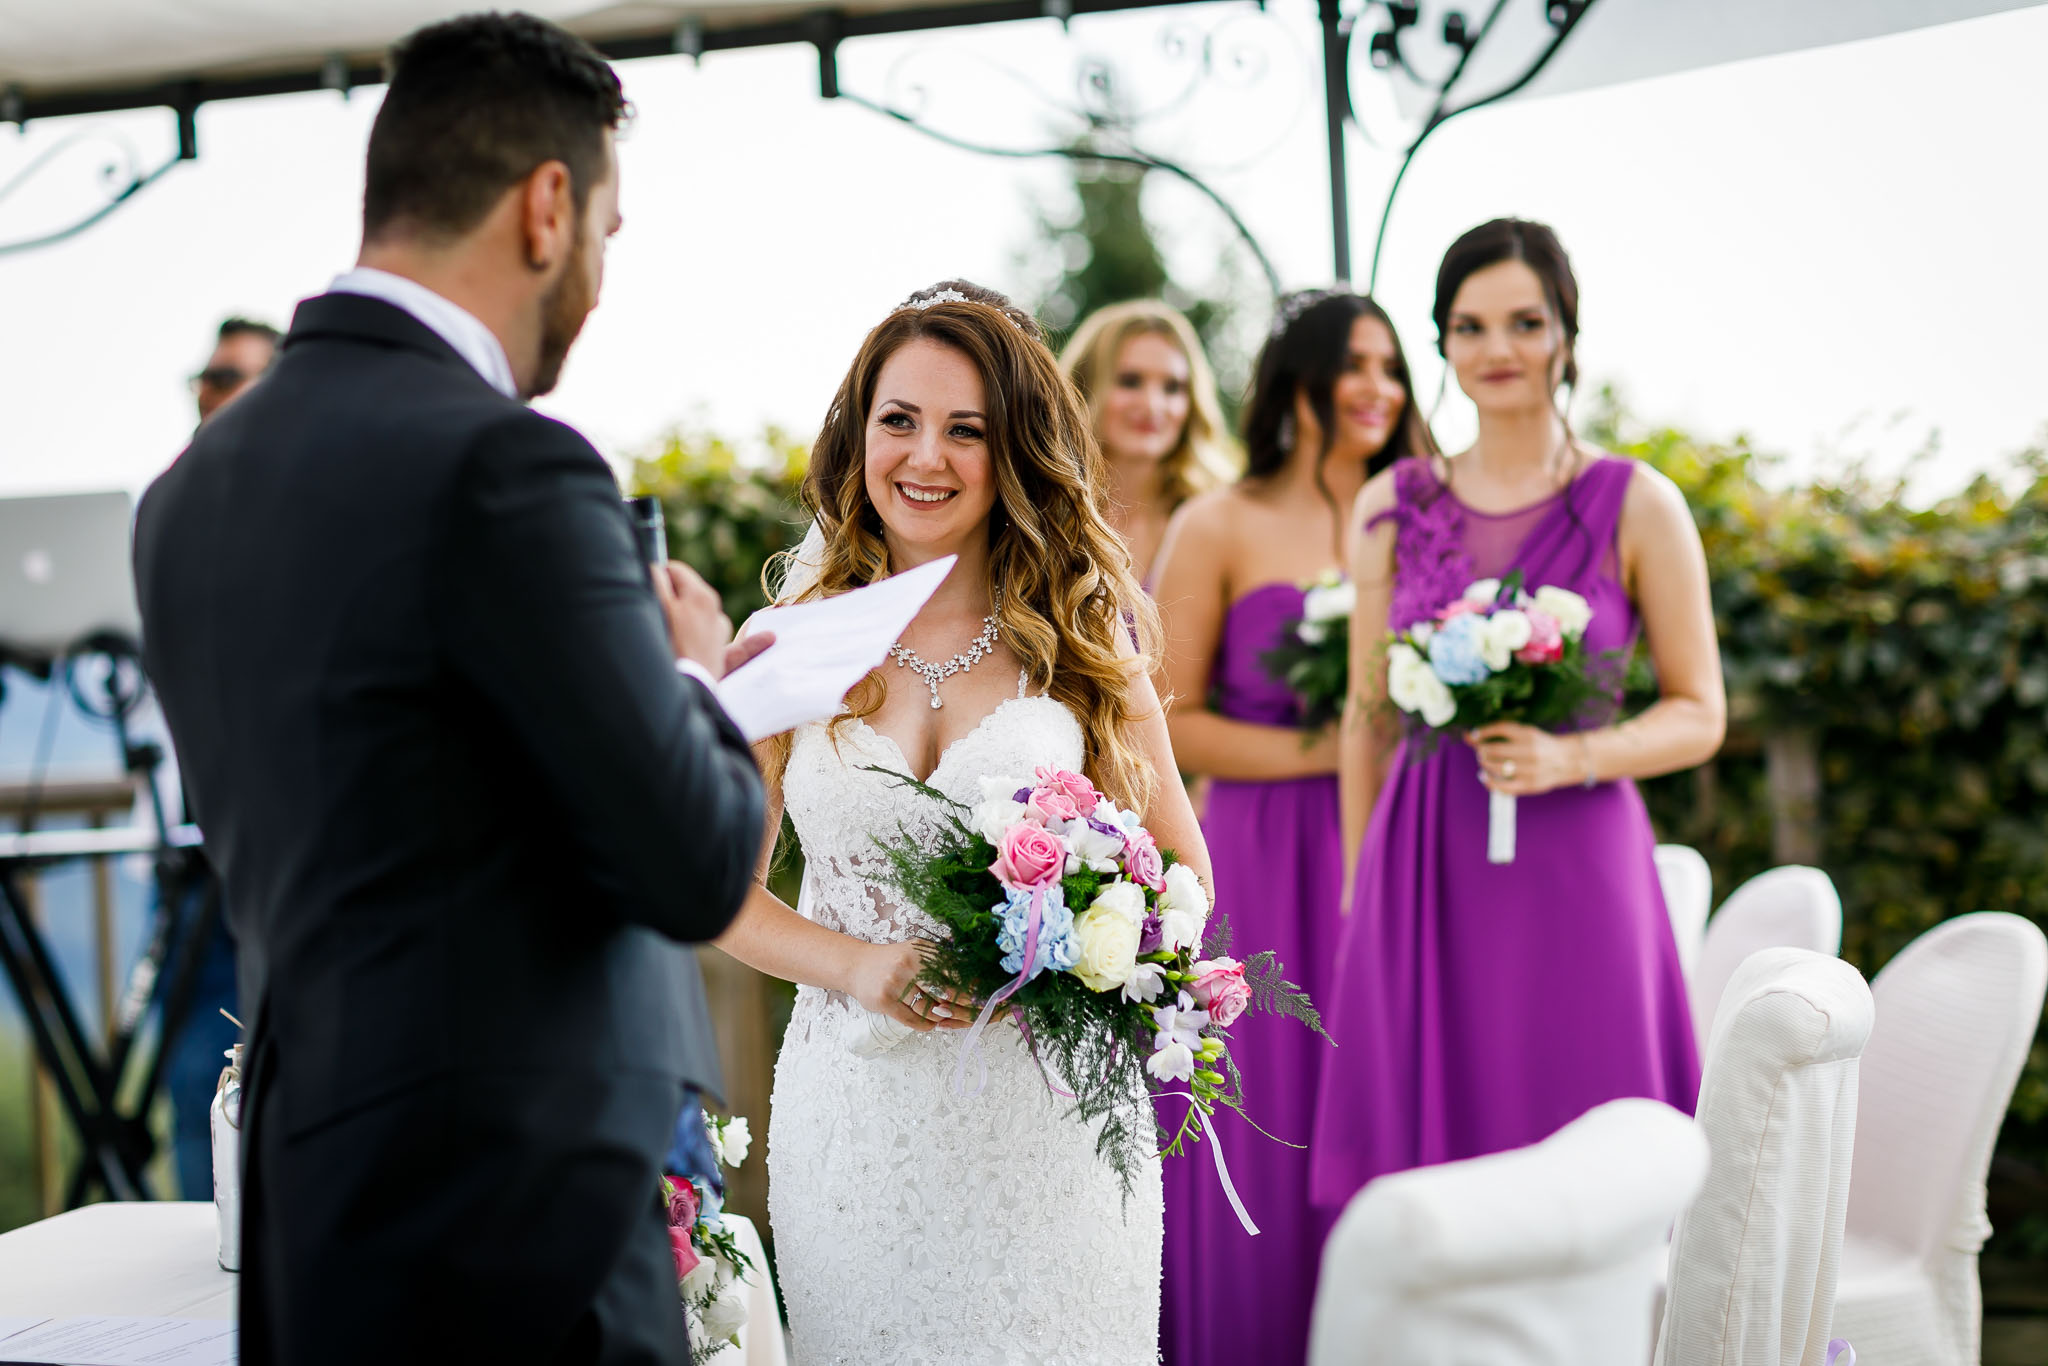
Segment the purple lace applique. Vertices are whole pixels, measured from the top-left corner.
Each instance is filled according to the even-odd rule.
[[[1475,577],[1472,561],[1463,544],[1461,507],[1436,478],[1425,459],[1406,458],[1395,467],[1396,500],[1393,507],[1371,519],[1368,529],[1389,517],[1396,522],[1395,577],[1389,612],[1389,629],[1398,630],[1434,615],[1436,611],[1459,596]]]

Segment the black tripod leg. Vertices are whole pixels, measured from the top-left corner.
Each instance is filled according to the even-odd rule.
[[[57,1088],[60,1101],[79,1134],[85,1150],[81,1174],[91,1169],[114,1199],[141,1199],[147,1187],[135,1179],[141,1174],[122,1159],[118,1132],[112,1127],[112,1085],[94,1057],[45,948],[28,915],[26,904],[11,869],[0,871],[0,960],[28,1016],[37,1053]],[[81,1078],[91,1093],[91,1105],[79,1085]]]

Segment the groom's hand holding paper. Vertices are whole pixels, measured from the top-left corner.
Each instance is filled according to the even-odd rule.
[[[752,633],[773,632],[774,644],[726,676],[715,690],[726,712],[750,743],[837,713],[848,690],[887,657],[887,652],[948,574],[957,557],[947,556],[859,589],[829,598],[765,610],[752,619]]]

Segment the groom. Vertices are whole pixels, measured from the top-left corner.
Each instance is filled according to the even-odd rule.
[[[688,1085],[715,1086],[715,1051],[688,942],[714,938],[736,914],[762,838],[763,789],[747,748],[705,682],[744,656],[707,585],[677,565],[648,578],[610,471],[582,437],[522,403],[549,390],[600,288],[606,237],[620,225],[613,134],[626,109],[617,76],[581,41],[526,15],[481,15],[425,29],[402,44],[369,142],[360,264],[300,307],[274,370],[201,432],[143,501],[134,546],[147,656],[243,949],[242,1001],[254,1004],[244,1110],[243,1363],[462,1361],[681,1363],[688,1351],[656,1176]]]

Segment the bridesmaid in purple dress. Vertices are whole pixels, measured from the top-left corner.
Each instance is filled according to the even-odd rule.
[[[1645,1095],[1691,1111],[1699,1076],[1683,983],[1653,861],[1653,834],[1633,780],[1689,767],[1711,757],[1723,737],[1725,705],[1701,542],[1680,492],[1651,468],[1600,454],[1573,439],[1556,395],[1573,382],[1578,290],[1563,249],[1548,227],[1498,219],[1461,236],[1439,270],[1434,313],[1445,358],[1479,413],[1476,443],[1453,458],[1404,461],[1372,481],[1360,495],[1351,569],[1360,589],[1353,634],[1353,701],[1343,724],[1342,788],[1348,847],[1360,852],[1328,1009],[1339,1048],[1324,1059],[1313,1141],[1313,1197],[1330,1217],[1376,1175],[1531,1144],[1602,1101]],[[1444,740],[1427,756],[1396,740],[1384,706],[1383,630],[1431,615],[1472,580],[1512,572],[1584,595],[1593,612],[1586,639],[1594,651],[1631,650],[1641,627],[1660,683],[1660,700],[1629,721],[1560,735],[1506,724]],[[1516,861],[1492,866],[1484,855],[1488,788],[1519,797]]]
[[[1168,635],[1161,694],[1178,697],[1168,720],[1178,762],[1210,780],[1203,824],[1214,868],[1216,901],[1245,945],[1274,949],[1294,980],[1327,1006],[1339,931],[1342,867],[1335,727],[1304,731],[1295,698],[1260,662],[1303,612],[1303,584],[1341,565],[1345,512],[1372,470],[1433,448],[1410,395],[1406,362],[1387,317],[1371,300],[1349,293],[1315,293],[1287,298],[1259,362],[1245,421],[1248,472],[1240,483],[1190,501],[1169,529],[1153,589]],[[1205,1148],[1167,1164],[1162,1345],[1167,1366],[1299,1365],[1303,1360],[1321,1242],[1328,1224],[1308,1202],[1309,1154],[1268,1139],[1227,1113],[1216,1125],[1232,1179],[1263,1234],[1254,1243],[1233,1214]],[[1231,1050],[1245,1074],[1248,1113],[1269,1133],[1296,1145],[1308,1142],[1319,1063],[1330,1045],[1293,1019],[1245,1016],[1232,1030]],[[1168,1123],[1179,1122],[1178,1102],[1162,1102]]]

